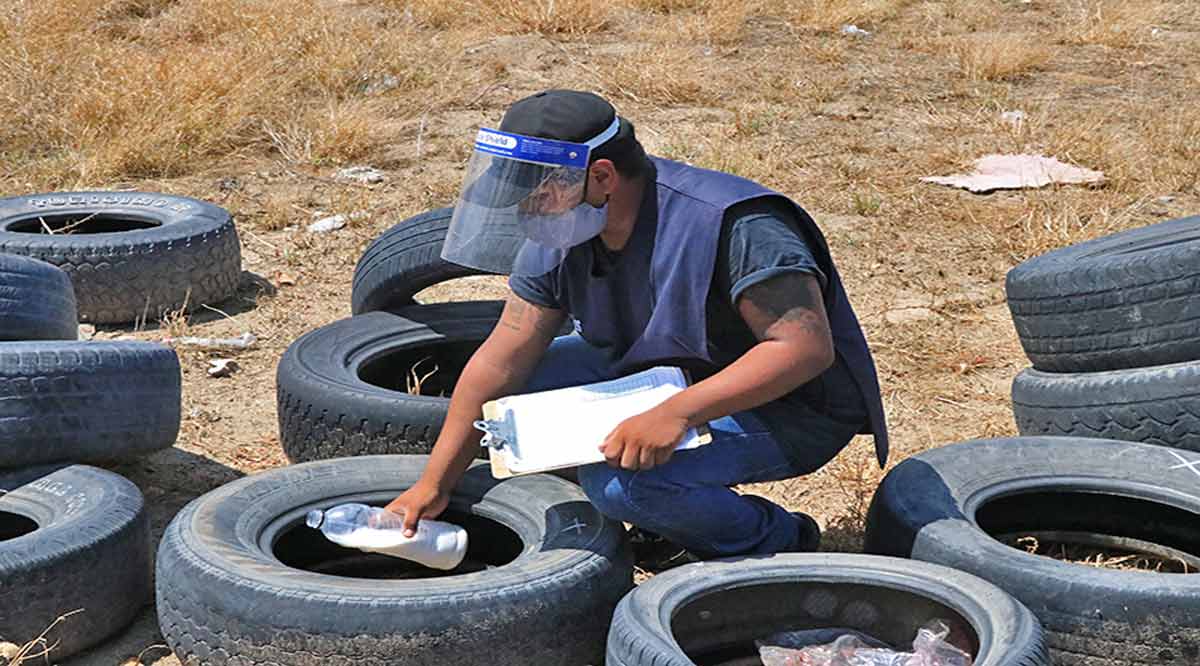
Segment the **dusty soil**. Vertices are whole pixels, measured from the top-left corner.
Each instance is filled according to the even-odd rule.
[[[51,177],[39,169],[0,176],[0,191],[9,196],[41,189],[96,187],[163,191],[208,199],[233,211],[241,233],[245,279],[236,297],[177,322],[141,329],[102,327],[94,337],[160,340],[169,332],[218,337],[254,332],[258,348],[233,354],[242,369],[227,379],[206,376],[207,360],[224,355],[180,350],[184,381],[182,430],[175,448],[114,469],[134,480],[146,495],[156,536],[186,502],[232,479],[286,464],[278,440],[273,376],[280,354],[301,333],[347,316],[353,267],[363,248],[384,229],[424,210],[449,204],[458,186],[473,127],[496,124],[507,103],[549,86],[597,89],[614,99],[651,152],[752,177],[797,198],[824,228],[878,363],[894,446],[890,465],[920,451],[958,440],[1014,434],[1009,398],[1010,379],[1026,364],[1004,303],[1003,276],[1017,262],[1047,249],[1109,232],[1200,212],[1200,123],[1193,112],[1200,100],[1200,18],[1191,2],[1126,3],[1147,13],[1104,14],[1097,29],[1087,10],[1117,4],[1058,0],[967,2],[894,2],[894,11],[858,20],[872,35],[858,38],[763,11],[740,17],[734,30],[709,14],[659,12],[649,2],[617,13],[603,26],[564,35],[521,32],[441,44],[436,26],[418,29],[451,65],[419,90],[396,90],[384,141],[355,160],[384,170],[386,182],[369,186],[333,179],[338,164],[271,149],[233,151],[161,177],[138,175]],[[860,437],[831,466],[809,477],[747,488],[815,516],[826,530],[825,550],[859,550],[864,511],[880,476],[868,440]],[[919,176],[960,172],[983,153],[1037,151],[1107,172],[1105,186],[977,195],[919,182]],[[142,652],[145,664],[178,665],[162,644],[151,605],[134,625],[102,647],[61,663],[72,666],[117,664]],[[442,285],[420,296],[426,301],[501,297],[503,280],[484,278]],[[343,230],[317,236],[304,230],[319,215],[365,211]],[[384,11],[372,3],[339,3],[340,12]],[[1020,124],[1003,119],[1002,111],[1024,111]],[[432,90],[443,94],[427,105],[418,102]],[[1104,21],[1132,32],[1103,31]]]

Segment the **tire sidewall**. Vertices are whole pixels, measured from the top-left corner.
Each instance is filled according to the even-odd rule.
[[[707,594],[736,588],[777,583],[831,583],[868,584],[930,598],[958,612],[970,622],[980,641],[979,654],[975,656],[974,666],[1023,666],[1032,662],[1018,661],[1029,653],[1040,654],[1042,647],[1041,629],[1031,612],[1010,596],[980,578],[937,565],[895,558],[850,554],[783,554],[754,558],[733,558],[689,565],[661,573],[638,587],[621,601],[609,640],[609,661],[632,666],[647,664],[682,666],[693,664],[673,637],[672,627],[684,605]],[[714,630],[722,620],[718,613],[713,615]],[[627,641],[636,635],[637,648]],[[638,657],[632,659],[631,648],[638,650]]]
[[[295,465],[235,481],[192,502],[171,523],[157,562],[161,598],[164,584],[174,587],[173,592],[235,621],[309,633],[348,636],[394,632],[428,633],[435,618],[441,629],[468,629],[494,613],[506,593],[534,586],[552,586],[567,572],[595,566],[598,559],[618,566],[623,542],[621,526],[602,517],[587,501],[578,487],[555,477],[540,475],[495,482],[484,464],[475,464],[457,488],[451,506],[500,522],[517,532],[526,545],[515,561],[495,569],[429,580],[380,581],[329,576],[287,567],[265,548],[285,525],[301,525],[306,511],[349,501],[383,502],[415,484],[427,461],[427,456],[365,456]],[[253,582],[256,599],[249,599],[230,588],[229,581]],[[408,608],[424,608],[428,618],[419,613],[397,613],[385,604],[402,598]],[[436,613],[437,606],[453,606],[470,599],[470,612]],[[262,603],[270,598],[270,617],[262,615]]]
[[[1166,504],[1200,514],[1200,476],[1181,466],[1181,459],[1196,459],[1195,453],[1136,443],[1068,437],[1030,437],[1001,440],[979,440],[928,451],[900,464],[882,484],[877,497],[872,514],[894,516],[901,532],[912,535],[911,553],[896,553],[879,539],[888,526],[881,520],[868,525],[868,549],[874,552],[909,555],[915,559],[942,564],[980,576],[1013,593],[1037,614],[1055,613],[1135,624],[1166,622],[1196,623],[1195,609],[1200,595],[1200,577],[1089,568],[1019,551],[991,537],[975,523],[974,512],[986,502],[1005,495],[1042,490],[1103,492]]]
[[[228,212],[210,203],[185,197],[155,193],[86,191],[23,196],[0,200],[0,249],[7,246],[27,248],[31,251],[42,249],[89,249],[114,243],[158,243],[171,239],[181,240],[212,231],[229,223],[231,219]],[[48,235],[8,231],[8,225],[40,215],[89,214],[115,214],[154,221],[158,226],[142,229],[109,233]]]

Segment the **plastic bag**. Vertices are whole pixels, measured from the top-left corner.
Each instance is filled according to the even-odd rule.
[[[763,666],[972,666],[972,657],[945,640],[950,630],[944,622],[935,620],[922,627],[913,642],[912,652],[899,652],[888,648],[873,638],[851,630],[823,630],[784,632],[756,641]],[[830,642],[829,637],[836,633],[836,637]]]

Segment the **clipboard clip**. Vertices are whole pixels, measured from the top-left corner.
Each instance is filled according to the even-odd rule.
[[[489,420],[474,420],[473,427],[485,433],[479,442],[482,447],[498,450],[503,448],[509,444],[503,427],[502,422]]]

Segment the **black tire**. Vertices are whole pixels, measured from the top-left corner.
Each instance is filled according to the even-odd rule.
[[[74,285],[80,320],[95,323],[120,323],[157,318],[167,311],[218,303],[234,293],[241,275],[240,245],[230,213],[214,205],[193,199],[156,193],[105,192],[71,192],[0,199],[0,252],[24,255],[56,265],[68,273]],[[45,225],[59,233],[44,233]]]
[[[454,208],[442,208],[407,219],[389,229],[367,247],[356,266],[352,289],[352,311],[355,315],[378,310],[390,310],[413,304],[413,296],[424,289],[452,279],[490,273],[444,261],[440,255]]]
[[[1008,273],[1006,284],[1009,306],[1021,342],[1035,369],[1056,372],[1084,372],[1161,365],[1200,359],[1200,215],[1127,231],[1060,249],[1024,262]]]
[[[1022,435],[1074,436],[1132,441],[1200,451],[1200,363],[1192,362],[1162,366],[1090,373],[1047,373],[1030,369],[1022,371],[1014,380],[1012,391],[1013,408],[1018,429]]]
[[[396,313],[372,312],[338,321],[300,336],[283,354],[277,370],[277,406],[281,441],[287,457],[294,462],[373,454],[429,453],[439,432],[449,405],[448,395],[466,361],[492,330],[503,306],[499,300],[410,306]],[[419,376],[437,366],[439,371],[422,385],[422,395],[409,395],[404,384],[411,368],[424,357],[432,358],[416,367]]]
[[[44,262],[15,255],[0,254],[0,341],[27,340],[78,339],[78,317],[74,292],[69,277],[60,269]]]
[[[95,462],[116,460],[173,446],[180,426],[181,380],[179,361],[173,349],[150,342],[91,342],[17,342],[0,344],[0,467],[14,467],[53,462]]]
[[[608,640],[606,666],[672,666],[760,664],[753,641],[781,631],[833,627],[856,629],[898,647],[908,648],[920,627],[935,618],[949,623],[951,641],[974,653],[974,666],[1050,666],[1040,626],[1030,611],[996,587],[976,577],[942,567],[909,560],[845,554],[780,554],[757,558],[734,558],[687,565],[656,575],[625,597],[616,609]]]
[[[1063,437],[1035,437],[973,441],[924,452],[899,464],[883,480],[870,506],[865,545],[867,552],[901,556],[933,562],[978,575],[1017,597],[1043,622],[1054,661],[1060,666],[1178,666],[1200,664],[1200,576],[1091,568],[1025,552],[1000,541],[1026,535],[1058,542],[1116,547],[1185,563],[1195,572],[1200,557],[1200,457],[1185,451],[1120,441]]]
[[[448,576],[393,557],[362,554],[335,546],[303,524],[305,512],[351,500],[382,505],[416,482],[428,459],[424,456],[372,456],[302,464],[268,471],[230,483],[191,502],[167,527],[157,559],[157,608],[164,637],[185,665],[226,666],[351,666],[601,664],[610,614],[632,583],[632,560],[622,525],[597,513],[577,486],[546,474],[496,481],[482,462],[469,470],[453,493],[445,519],[465,526],[470,536],[466,562]]]
[[[36,638],[60,616],[81,609],[63,620],[46,635],[47,646],[54,645],[50,657],[56,661],[103,641],[131,622],[151,596],[151,555],[150,528],[141,493],[133,483],[114,473],[85,465],[38,467],[0,471],[0,587],[0,641],[21,644]]]

